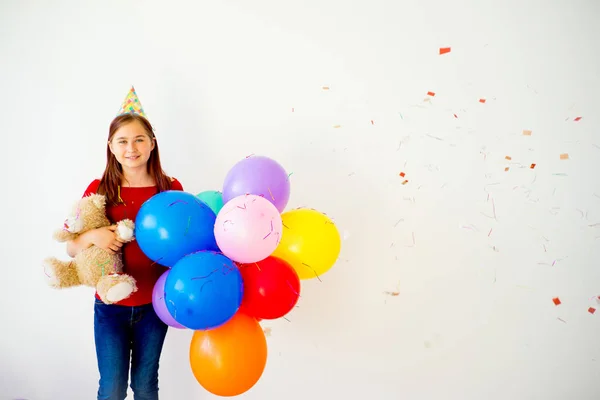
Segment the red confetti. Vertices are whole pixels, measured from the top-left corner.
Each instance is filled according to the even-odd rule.
[[[556,306],[560,305],[561,303],[560,299],[557,297],[552,299],[554,300],[553,301]]]
[[[530,167],[532,169],[534,169],[536,165],[535,163],[532,163]]]
[[[581,117],[577,117],[573,120],[575,121],[579,121],[583,118]]]
[[[596,310],[596,309],[592,307],[591,306],[588,310],[589,313],[594,314]]]
[[[449,47],[444,47],[439,49],[439,54],[441,55],[449,53],[451,50],[451,48]]]
[[[433,96],[431,97],[435,96],[435,92],[428,91],[427,94],[429,96]]]
[[[457,118],[459,117],[455,114],[453,114],[455,118]]]
[[[399,177],[405,177],[405,173],[403,172],[402,171],[399,175],[401,176]]]
[[[485,103],[486,101],[486,99],[482,99],[484,98],[480,99],[479,100],[480,103]]]

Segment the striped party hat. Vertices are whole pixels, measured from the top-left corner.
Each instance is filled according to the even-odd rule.
[[[124,100],[119,111],[117,115],[120,115],[134,113],[142,116],[146,118],[146,115],[141,104],[141,103],[133,86],[132,86]]]

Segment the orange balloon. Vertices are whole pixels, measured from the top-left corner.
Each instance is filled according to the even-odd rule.
[[[221,326],[205,331],[194,331],[190,347],[190,362],[192,371],[198,383],[208,391],[219,396],[237,396],[251,389],[260,378],[266,366],[267,354],[267,347],[265,335],[259,323],[251,316],[238,312],[231,319]]]

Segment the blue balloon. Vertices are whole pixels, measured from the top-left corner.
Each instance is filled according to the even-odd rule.
[[[214,252],[201,251],[184,257],[170,270],[165,282],[164,290],[165,301],[168,311],[178,323],[190,329],[197,330],[208,330],[219,326],[225,323],[235,315],[239,308],[243,297],[243,280],[239,270],[232,260],[220,253]]]
[[[186,255],[202,250],[217,251],[218,248],[214,234],[214,225],[216,216],[209,206],[190,193],[172,190],[158,193],[143,203],[136,217],[135,224],[135,236],[139,246],[146,256],[155,262],[164,266],[172,267]]]

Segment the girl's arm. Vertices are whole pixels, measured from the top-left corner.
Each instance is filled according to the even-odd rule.
[[[80,252],[90,247],[94,244],[94,240],[95,230],[89,230],[82,234],[77,236],[76,238],[67,242],[67,252],[70,257],[73,258]]]
[[[119,239],[116,233],[117,225],[112,225],[105,227],[90,230],[83,233],[76,238],[68,242],[67,243],[67,252],[69,256],[73,258],[80,252],[93,245],[94,245],[107,251],[111,254],[115,254],[120,250],[124,243],[124,242]]]

